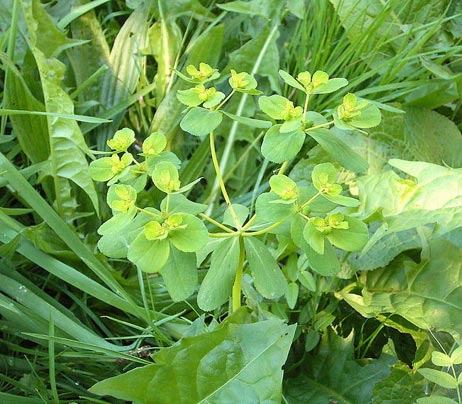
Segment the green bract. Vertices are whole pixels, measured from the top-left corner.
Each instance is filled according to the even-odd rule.
[[[167,139],[163,134],[159,133],[153,133],[145,139],[142,145],[142,151],[141,155],[145,157],[154,157],[159,155],[165,148],[167,144]]]
[[[132,209],[135,205],[137,197],[137,192],[133,187],[126,185],[121,185],[115,184],[110,187],[108,191],[107,200],[108,204],[114,212],[120,212],[125,213]]]
[[[91,163],[89,168],[92,179],[96,181],[109,181],[109,185],[114,182],[124,174],[125,174],[129,171],[127,169],[133,161],[133,156],[129,153],[124,153],[121,158],[116,154],[114,154],[110,157],[104,157],[94,161]]]
[[[344,96],[342,105],[338,106],[336,112],[333,113],[335,125],[340,129],[369,128],[378,126],[381,120],[381,115],[379,109],[365,100],[358,100],[354,94],[349,93]]]
[[[128,148],[132,145],[135,140],[135,135],[134,131],[128,128],[124,128],[119,130],[114,134],[113,138],[108,140],[107,143],[110,148],[117,153],[122,152],[126,152]]]
[[[219,126],[222,121],[223,116],[220,112],[216,111],[210,111],[206,109],[199,107],[195,107],[190,110],[183,118],[179,126],[185,131],[190,133],[195,136],[204,136],[215,130]]]
[[[288,177],[284,175],[275,175],[270,178],[269,182],[271,187],[271,191],[273,192],[285,201],[295,201],[299,195],[298,188],[297,184],[293,180]]]
[[[229,84],[234,91],[251,94],[253,95],[257,95],[261,93],[260,91],[256,90],[257,82],[254,77],[245,72],[238,73],[232,69],[230,70],[231,76],[229,80]]]
[[[186,68],[187,73],[189,74],[192,81],[195,82],[204,83],[211,80],[218,78],[219,74],[218,70],[213,68],[209,65],[201,62],[199,65],[199,69],[192,65],[188,65]]]
[[[177,97],[181,103],[189,107],[194,107],[198,106],[202,104],[206,108],[212,108],[216,106],[225,98],[225,94],[217,90],[213,87],[207,88],[202,84],[199,84],[194,87],[190,89],[186,90],[181,90],[177,92]]]
[[[307,71],[302,72],[298,74],[296,79],[288,73],[280,69],[279,74],[287,84],[303,92],[308,95],[313,94],[323,94],[332,93],[345,86],[349,83],[345,78],[338,78],[330,79],[328,73],[319,70],[315,71],[313,75]]]
[[[152,173],[152,178],[154,183],[158,189],[166,193],[170,193],[178,190],[180,187],[179,175],[178,170],[175,165],[167,161],[163,161],[156,165]]]

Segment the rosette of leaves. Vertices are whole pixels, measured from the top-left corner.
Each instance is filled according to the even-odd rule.
[[[366,224],[356,218],[349,216],[342,211],[346,208],[351,208],[359,205],[359,200],[343,195],[343,187],[337,183],[338,173],[334,166],[329,163],[316,165],[312,173],[312,185],[306,186],[300,186],[289,177],[282,175],[275,175],[270,178],[271,192],[260,195],[256,204],[257,215],[261,221],[268,223],[278,223],[289,222],[290,226],[288,231],[295,244],[305,253],[311,269],[322,275],[334,275],[340,271],[340,266],[334,246],[345,251],[355,251],[361,249],[366,243],[368,239],[368,230]]]
[[[318,94],[327,94],[332,93],[347,85],[348,81],[343,78],[330,78],[326,72],[317,71],[312,75],[308,72],[302,72],[295,78],[285,71],[279,70],[280,75],[286,84],[305,94],[305,106],[296,106],[291,100],[279,95],[265,96],[259,97],[259,105],[261,110],[276,122],[266,133],[261,148],[262,153],[268,160],[278,163],[293,159],[300,151],[308,134],[316,141],[336,160],[346,168],[355,171],[364,171],[367,167],[367,163],[332,131],[333,127],[343,130],[359,130],[376,126],[380,123],[381,116],[377,107],[364,100],[358,101],[354,94],[348,94],[344,97],[343,104],[337,108],[333,115],[333,119],[329,121],[322,115],[308,109],[310,96]]]

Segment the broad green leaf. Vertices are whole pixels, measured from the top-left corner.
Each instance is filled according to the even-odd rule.
[[[351,126],[358,128],[371,128],[376,126],[380,124],[381,120],[381,114],[379,109],[373,104],[369,104],[361,110],[360,116],[354,118],[348,122]]]
[[[369,216],[376,212],[380,211],[385,223],[372,238],[365,249],[370,248],[385,234],[406,230],[433,223],[439,224],[435,230],[436,234],[444,234],[462,225],[461,217],[462,207],[459,190],[462,185],[462,169],[452,169],[428,163],[399,160],[393,159],[388,163],[415,178],[416,181],[403,179],[390,170],[377,175],[366,176],[359,179],[358,183],[363,217]]]
[[[50,149],[50,159],[55,188],[56,206],[61,216],[69,218],[73,216],[76,203],[69,180],[74,183],[87,194],[91,201],[95,210],[98,211],[98,198],[89,174],[88,167],[85,154],[91,155],[76,121],[68,119],[47,116],[48,130]],[[28,29],[30,40],[30,48],[38,68],[45,104],[46,111],[61,114],[74,114],[74,105],[68,94],[61,87],[66,68],[64,64],[55,57],[59,52],[69,45],[63,34],[55,27],[51,18],[45,11],[40,2],[35,0],[21,3]]]
[[[253,277],[255,286],[258,292],[262,294],[263,297],[270,299],[275,299],[281,296],[285,293],[287,286],[287,282],[281,270],[265,244],[261,241],[254,237],[246,237],[244,241],[248,264]]]
[[[89,169],[89,173],[91,177],[94,181],[103,182],[107,181],[112,178],[114,174],[112,170],[113,164],[111,157],[103,157],[96,160],[91,163]]]
[[[249,215],[249,208],[243,205],[237,204],[233,204],[231,205],[238,219],[240,225],[243,225]],[[223,220],[223,224],[228,225],[235,227],[236,225],[232,216],[230,212],[230,208],[228,206],[224,213]]]
[[[299,118],[293,119],[285,121],[280,127],[280,129],[279,129],[281,133],[287,133],[295,131],[302,128],[302,119],[301,117]]]
[[[202,221],[196,217],[190,214],[181,214],[182,220],[181,226],[185,226],[185,228],[181,228],[177,230],[171,230],[169,233],[169,238],[176,248],[184,252],[194,252],[199,250],[206,244],[209,238],[207,229]]]
[[[422,244],[422,241],[418,233],[414,228],[410,230],[393,233],[386,235],[371,247],[367,252],[350,254],[348,258],[348,262],[354,270],[366,271],[376,269],[387,265],[397,256],[404,251],[421,248]],[[374,231],[378,226],[374,226]]]
[[[298,18],[300,19],[304,19],[306,10],[304,0],[289,0],[287,4],[287,6],[290,12]]]
[[[398,362],[392,366],[390,375],[386,378],[377,382],[373,388],[373,403],[382,404],[408,404],[415,401],[417,398],[421,397],[425,387],[423,378],[420,374],[415,372],[402,362]]]
[[[126,228],[135,217],[137,211],[133,209],[126,212],[120,212],[114,215],[108,220],[101,225],[98,229],[98,234],[103,235],[118,233],[122,229]]]
[[[348,229],[333,229],[327,236],[328,240],[337,247],[346,251],[356,251],[361,249],[367,243],[369,236],[368,228],[366,224],[360,220],[352,217],[345,216],[344,219],[348,224]]]
[[[315,226],[311,220],[308,220],[305,225],[303,231],[303,236],[305,240],[315,252],[322,255],[324,254],[325,240],[325,235],[317,230]]]
[[[119,375],[102,381],[96,384],[89,389],[91,393],[99,395],[110,395],[117,398],[142,404],[149,403],[146,399],[146,391],[152,379],[159,370],[159,366],[156,364],[136,368],[122,375]]]
[[[457,168],[462,166],[462,157],[459,151],[462,147],[462,136],[460,131],[453,121],[434,111],[416,108],[407,108],[404,117],[404,131],[406,143],[406,151],[409,151],[414,159]]]
[[[299,280],[302,285],[307,289],[310,291],[315,292],[317,288],[316,289],[316,284],[315,280],[313,276],[310,272],[306,271],[301,271],[299,275]]]
[[[345,86],[348,85],[348,81],[344,78],[333,78],[328,80],[328,82],[315,88],[312,92],[312,94],[325,94],[332,93]]]
[[[143,232],[141,232],[130,245],[128,249],[127,258],[137,266],[142,272],[150,273],[159,272],[166,263],[169,257],[170,249],[169,241],[167,239],[159,240],[148,240]]]
[[[451,360],[453,364],[462,364],[462,346],[458,346],[451,354]]]
[[[286,106],[290,101],[286,98],[282,96],[278,95],[273,95],[271,96],[262,96],[258,99],[258,103],[261,110],[266,114],[273,119],[278,120],[284,119],[282,114]]]
[[[296,79],[287,72],[283,70],[279,70],[279,74],[286,84],[287,84],[305,93],[306,93],[306,91],[303,85],[299,83]]]
[[[324,238],[324,252],[322,255],[317,253],[305,240],[303,232],[307,221],[299,216],[293,218],[291,225],[291,235],[295,244],[306,254],[309,265],[316,272],[325,276],[331,276],[337,274],[340,270],[340,264],[334,249],[328,241]]]
[[[235,121],[242,124],[250,127],[261,128],[270,128],[272,125],[270,121],[268,121],[256,119],[240,116],[229,113],[225,111],[221,111],[223,114]]]
[[[428,368],[421,368],[416,370],[429,381],[445,388],[454,389],[458,387],[457,379],[452,375],[441,370],[432,369]]]
[[[286,300],[288,305],[290,309],[293,309],[296,305],[298,297],[299,292],[299,288],[297,283],[293,282],[291,282],[287,285],[287,289],[285,293]]]
[[[320,255],[313,249],[308,245],[303,249],[307,257],[308,262],[312,270],[324,276],[332,276],[338,274],[340,271],[340,264],[336,254],[335,250],[329,242],[325,238],[324,254]]]
[[[185,131],[195,136],[203,136],[208,134],[216,129],[220,124],[222,120],[222,114],[217,111],[210,111],[206,109],[199,107],[193,108],[185,115],[180,124],[181,128]]]
[[[191,253],[183,252],[173,247],[170,247],[170,253],[168,259],[165,264],[161,269],[160,272],[165,282],[166,287],[173,301],[181,301],[186,299],[194,293],[198,282],[198,278],[196,264],[196,259],[195,254]]]
[[[109,395],[143,404],[176,403],[186,402],[215,404],[241,402],[244,397],[246,402],[265,403],[277,403],[281,401],[282,371],[295,330],[295,326],[287,326],[282,321],[273,319],[253,323],[251,316],[242,309],[230,317],[213,331],[196,336],[184,338],[176,345],[163,349],[154,355],[155,364],[136,369],[123,375],[116,376],[102,381],[93,386],[89,391],[95,394]]]
[[[296,213],[295,208],[293,204],[289,204],[271,203],[281,198],[273,193],[263,193],[257,198],[256,205],[257,220],[261,222],[271,222],[281,221],[288,218]]]
[[[416,400],[417,404],[456,404],[458,403],[454,400],[450,398],[442,396],[436,395],[432,395],[432,396],[420,398]]]
[[[429,260],[424,260],[418,264],[408,258],[403,257],[395,259],[388,267],[363,273],[363,281],[364,287],[362,296],[347,292],[339,292],[339,296],[343,297],[349,304],[366,317],[379,315],[381,313],[392,313],[400,316],[422,329],[435,329],[458,335],[462,334],[462,326],[460,320],[462,313],[462,251],[449,242],[442,239],[434,239],[429,242]]]
[[[366,171],[368,167],[367,163],[360,155],[355,152],[344,142],[339,138],[334,130],[320,128],[313,130],[307,130],[307,134],[317,141],[322,148],[335,160],[339,162],[344,167],[349,170],[362,173]]]
[[[431,353],[433,354],[431,359],[433,364],[437,366],[444,367],[448,367],[453,365],[453,363],[450,356],[447,355],[442,352],[435,351]]]
[[[192,215],[196,215],[203,212],[207,209],[207,205],[194,202],[187,199],[184,195],[180,194],[172,194],[162,200],[160,206],[161,212],[166,210],[167,199],[169,202],[169,206],[168,210],[169,214],[178,213],[187,213]]]
[[[128,249],[130,245],[142,231],[145,224],[153,219],[147,215],[138,215],[133,221],[133,213],[129,212],[128,214],[121,213],[114,216],[103,224],[98,230],[98,233],[102,235],[101,239],[98,242],[98,248],[105,256],[113,258],[123,258],[127,257]]]
[[[306,135],[300,130],[287,133],[281,133],[279,130],[282,125],[275,125],[266,132],[261,148],[261,152],[265,158],[273,162],[278,163],[293,159],[301,149]]]
[[[324,194],[323,197],[336,204],[347,207],[356,207],[360,206],[360,204],[359,200],[349,197],[342,195],[334,195]]]
[[[238,266],[240,251],[239,237],[231,237],[223,240],[215,248],[212,254],[210,267],[203,281],[199,290],[197,299],[199,307],[203,310],[210,311],[218,308],[230,298],[232,292],[232,288]]]
[[[50,152],[50,140],[48,132],[47,120],[45,116],[32,115],[10,115],[9,118],[13,126],[14,132],[22,150],[33,163],[44,161],[48,159]],[[12,64],[8,67],[9,71],[8,78],[5,82],[3,107],[18,110],[37,111],[44,112],[45,108],[43,104],[36,99],[28,87],[24,79]],[[4,60],[0,53],[0,60]]]
[[[353,348],[353,334],[344,339],[336,335],[329,329],[323,336],[319,351],[315,354],[309,354],[305,366],[299,372],[299,377],[289,378],[285,381],[284,390],[284,395],[288,404],[326,404],[333,400],[339,403],[372,403],[372,392],[375,384],[388,376],[390,372],[389,367],[394,359],[385,355],[378,359],[365,359],[361,364],[354,359]]]

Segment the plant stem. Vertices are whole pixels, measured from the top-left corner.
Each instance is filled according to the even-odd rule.
[[[220,223],[208,216],[202,213],[199,213],[199,217],[211,223],[225,231],[229,233],[233,233],[235,232],[231,229]]]
[[[310,96],[309,94],[306,94],[305,102],[304,105],[303,116],[305,119],[305,115],[308,109],[309,100]]]
[[[228,96],[226,96],[226,98],[213,110],[217,111],[223,107],[235,93],[235,92],[234,88]]]
[[[146,214],[150,216],[154,217],[158,219],[162,219],[162,216],[158,214],[154,213],[142,208],[136,207],[137,210]]]
[[[243,269],[245,258],[245,254],[244,239],[241,237],[239,240],[240,249],[240,253],[238,265],[232,291],[232,312],[237,311],[241,306],[241,291],[242,281]]]
[[[328,126],[329,126],[335,122],[332,120],[325,123],[314,126],[306,129],[305,132],[308,132],[316,129],[321,128]]]
[[[316,194],[307,201],[302,205],[301,204],[300,209],[302,209],[306,206],[313,202],[315,199],[321,195],[321,192],[319,192]]]
[[[288,166],[288,161],[286,161],[288,160],[284,161],[279,170],[277,175],[283,175],[286,170]]]
[[[230,200],[229,196],[224,183],[221,172],[220,167],[217,156],[215,146],[214,132],[212,131],[209,136],[210,142],[210,147],[212,160],[220,188],[229,210],[231,216],[235,224],[236,228],[240,230],[241,226]]]
[[[226,168],[234,143],[239,123],[234,121],[228,136],[221,160],[221,170],[224,172]],[[274,37],[278,31],[279,24],[275,23],[263,45],[256,59],[251,72],[250,75],[255,75],[258,71],[263,61],[264,56]],[[236,115],[238,116],[242,116],[249,94],[245,93],[244,92],[237,108]],[[210,205],[207,214],[210,215],[213,208],[213,204],[216,197],[216,193],[218,186],[217,179],[212,187],[210,194]]]
[[[281,221],[279,221],[263,229],[253,232],[243,232],[242,235],[244,237],[249,237],[261,235],[266,233],[275,228],[279,226],[285,222],[285,220]]]

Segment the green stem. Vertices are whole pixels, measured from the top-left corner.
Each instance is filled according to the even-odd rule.
[[[279,170],[277,175],[283,175],[286,170],[288,166],[288,161],[284,161]]]
[[[229,95],[213,110],[217,111],[223,107],[235,93],[235,92],[234,88]]]
[[[244,237],[249,237],[261,235],[266,233],[275,228],[276,228],[285,222],[285,220],[281,221],[279,221],[261,230],[253,232],[243,232],[242,235]]]
[[[166,197],[165,212],[167,214],[168,214],[170,202],[170,193],[167,193]]]
[[[202,213],[199,213],[199,217],[211,223],[225,231],[229,233],[233,233],[235,232],[231,229],[220,223],[208,216]]]
[[[313,202],[315,199],[321,195],[321,192],[319,192],[316,194],[307,201],[302,205],[301,204],[300,209],[302,209],[306,206]]]
[[[232,312],[236,312],[241,306],[241,293],[242,281],[243,269],[245,258],[245,254],[244,239],[241,237],[239,240],[240,250],[240,254],[239,259],[238,266],[232,291]]]
[[[234,121],[227,137],[221,160],[221,171],[225,172],[233,147],[239,123]],[[279,28],[279,24],[275,23],[264,43],[251,70],[250,75],[254,76],[258,71],[263,62],[264,56]],[[217,195],[218,183],[217,179],[214,183],[210,192],[210,205],[207,214],[211,214],[213,208],[213,204]],[[236,111],[236,116],[242,116],[249,94],[243,93]]]
[[[147,210],[142,208],[136,207],[137,210],[146,214],[150,216],[154,217],[158,219],[162,219],[162,216],[158,214],[156,214]]]
[[[308,132],[317,129],[332,125],[334,122],[333,120],[325,123],[314,126],[306,129],[305,132]]]
[[[212,160],[216,174],[219,185],[223,196],[228,206],[229,211],[237,229],[242,229],[238,218],[231,203],[230,198],[226,189],[222,176],[219,163],[218,162],[215,145],[214,132],[212,131],[209,136],[210,142],[210,147]]]
[[[306,94],[305,102],[304,105],[303,116],[304,118],[307,111],[309,102],[310,94]]]

